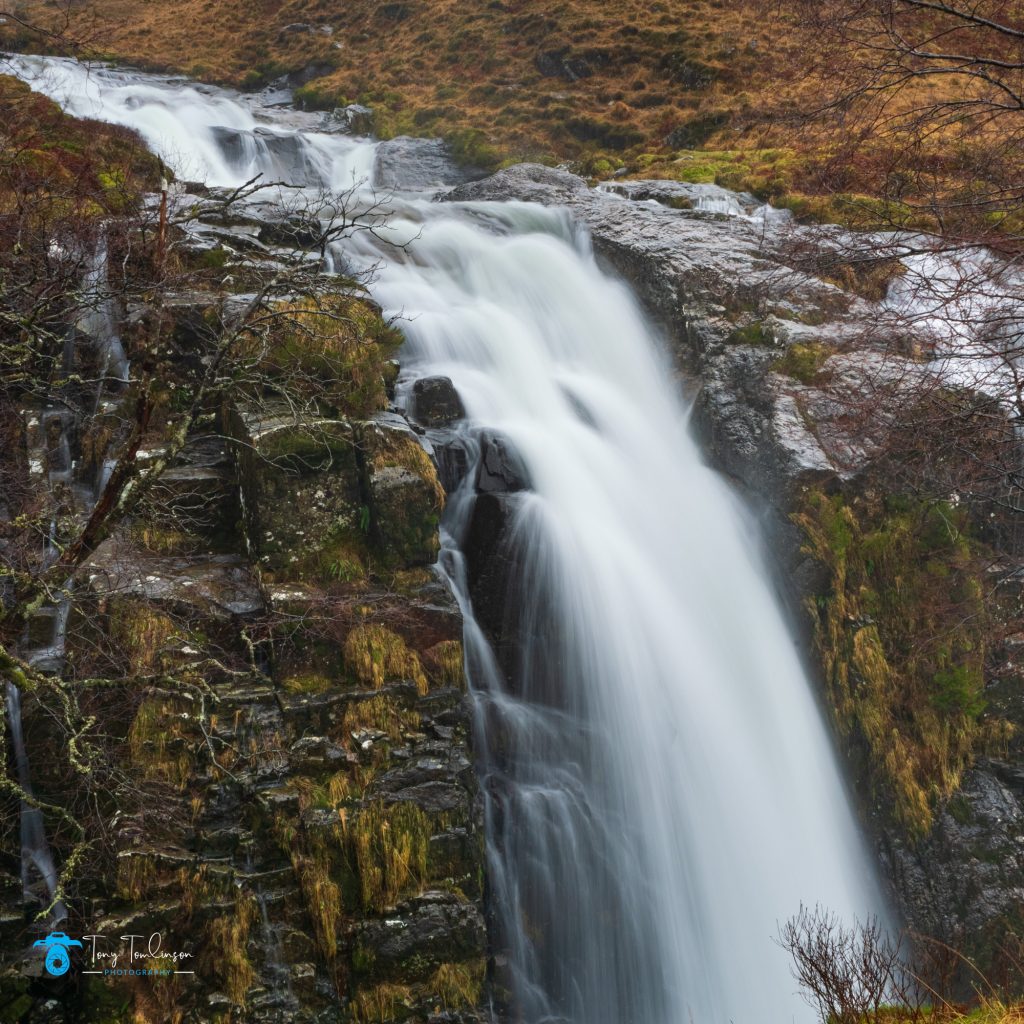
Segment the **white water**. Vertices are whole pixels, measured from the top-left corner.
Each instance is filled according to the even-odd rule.
[[[46,836],[44,819],[41,811],[22,800],[20,807],[20,831],[22,888],[26,896],[31,895],[34,882],[33,869],[42,881],[51,900],[57,891],[58,874]],[[33,794],[30,768],[23,734],[20,690],[8,681],[4,687],[18,782],[23,792],[31,798]],[[47,920],[54,925],[64,920],[68,914],[62,900],[53,904]]]
[[[627,288],[598,270],[584,235],[562,213],[522,204],[443,206],[403,197],[385,233],[405,251],[359,234],[334,255],[365,266],[384,257],[373,290],[386,309],[406,315],[405,375],[446,374],[454,380],[469,413],[468,446],[483,426],[507,436],[527,466],[533,489],[516,500],[514,546],[521,576],[515,599],[525,642],[512,683],[502,679],[468,605],[460,542],[472,512],[474,497],[466,488],[451,502],[443,563],[466,610],[467,655],[478,713],[493,900],[514,976],[515,1011],[526,1024],[562,1018],[576,1024],[780,1024],[809,1017],[772,936],[801,903],[821,903],[848,918],[880,911],[881,903],[808,682],[759,557],[756,531],[734,495],[701,460],[669,368]],[[65,98],[71,109],[137,127],[176,169],[223,184],[240,184],[262,166],[270,179],[281,173],[274,154],[251,129],[277,115],[239,97],[174,82],[47,61],[59,69],[60,90],[39,79],[35,86]],[[307,132],[292,151],[313,189],[349,181],[372,167],[371,145]],[[223,124],[250,141],[224,146]],[[287,129],[271,123],[270,136],[280,140]]]

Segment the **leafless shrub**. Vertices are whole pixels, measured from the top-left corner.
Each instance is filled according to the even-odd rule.
[[[910,965],[903,937],[890,934],[877,917],[847,925],[834,913],[817,906],[812,910],[802,905],[798,913],[780,928],[778,943],[793,959],[792,970],[806,1000],[817,1012],[823,1024],[878,1024],[885,1019],[885,1009],[894,1005],[903,1008],[902,1020],[921,1021],[928,994]]]

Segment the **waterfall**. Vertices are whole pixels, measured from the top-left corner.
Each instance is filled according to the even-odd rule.
[[[97,406],[107,380],[123,384],[128,382],[130,367],[119,333],[119,322],[118,311],[109,285],[109,249],[106,231],[102,230],[95,249],[88,259],[82,287],[85,307],[77,325],[78,329],[94,342],[99,357],[100,371],[97,393]]]
[[[599,271],[586,244],[559,214],[515,207],[494,213],[477,207],[475,225],[451,215],[427,226],[408,260],[383,267],[374,291],[387,309],[406,308],[407,363],[412,373],[447,374],[456,384],[475,432],[481,424],[507,438],[526,466],[532,489],[514,501],[510,543],[522,578],[513,595],[522,643],[515,679],[503,679],[470,616],[467,631],[489,805],[491,878],[525,1021],[565,1019],[582,1024],[702,1021],[783,1021],[799,1014],[785,956],[771,941],[777,925],[803,903],[823,902],[850,919],[878,906],[868,868],[810,687],[760,562],[754,528],[732,492],[701,460],[668,368],[628,290]],[[449,518],[451,575],[465,598],[458,547],[472,513],[472,499],[454,502]]]
[[[27,896],[31,895],[32,875],[33,867],[41,878],[51,899],[56,892],[58,880],[57,870],[46,837],[42,811],[22,801],[20,811],[20,839],[22,855],[21,871],[23,892]],[[30,768],[22,730],[21,695],[19,690],[14,684],[6,682],[6,703],[11,732],[15,763],[19,786],[26,795],[33,797]],[[66,908],[59,900],[52,910],[49,919],[54,925],[66,918]]]
[[[446,375],[454,381],[469,416],[460,429],[467,452],[478,453],[484,437],[500,436],[522,461],[530,488],[507,498],[507,552],[517,569],[505,602],[521,643],[511,666],[499,663],[474,616],[464,546],[476,502],[471,471],[449,503],[441,563],[464,609],[467,662],[476,709],[478,754],[487,802],[489,872],[497,941],[508,960],[516,1020],[581,1024],[774,1024],[810,1018],[774,938],[778,925],[805,904],[821,903],[849,920],[883,907],[805,671],[771,587],[753,519],[728,486],[702,461],[667,360],[627,287],[598,269],[585,234],[564,213],[522,203],[444,205],[407,195],[393,198],[388,225],[338,243],[334,264],[377,268],[372,290],[387,312],[404,314],[403,376]],[[273,179],[290,134],[291,165],[314,191],[371,174],[372,144],[296,126],[295,113],[260,105],[261,100],[137,74],[25,59],[23,69],[59,69],[31,82],[82,112],[135,127],[180,171],[198,166],[214,184],[238,184],[258,169]]]

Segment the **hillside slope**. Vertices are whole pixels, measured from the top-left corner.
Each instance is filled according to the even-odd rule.
[[[749,0],[727,5],[715,0],[667,0],[652,4],[631,0],[613,5],[588,0],[542,3],[403,0],[399,2],[292,0],[288,3],[209,3],[197,0],[171,5],[120,0],[90,0],[76,9],[68,26],[53,4],[26,3],[25,17],[58,31],[60,42],[18,29],[7,29],[8,44],[24,50],[71,42],[80,50],[150,66],[175,69],[203,79],[252,89],[290,73],[306,103],[329,109],[356,101],[373,107],[377,134],[446,134],[466,158],[492,164],[508,159],[584,160],[598,175],[642,156],[700,146],[713,132],[756,106],[768,63],[764,34]]]

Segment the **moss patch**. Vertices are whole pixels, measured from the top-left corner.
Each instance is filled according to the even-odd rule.
[[[433,676],[440,685],[451,686],[464,689],[466,684],[464,668],[464,653],[462,643],[456,640],[450,640],[439,643],[425,652],[425,658]]]
[[[386,364],[403,340],[398,331],[385,322],[376,306],[356,296],[329,293],[317,298],[281,303],[268,312],[260,312],[243,344],[243,352],[256,362],[259,370],[292,394],[315,400],[331,415],[365,417],[388,406],[385,385]]]
[[[204,948],[204,965],[219,980],[227,994],[235,1004],[244,1006],[249,991],[258,978],[248,954],[248,941],[251,930],[257,919],[258,913],[255,899],[250,895],[239,892],[230,911],[215,917],[208,923]]]
[[[355,1024],[385,1024],[392,1021],[403,1020],[410,1016],[413,1010],[414,994],[410,986],[383,983],[374,986],[358,988],[351,1003],[352,1019]]]
[[[829,571],[830,588],[812,601],[818,648],[825,671],[831,707],[841,734],[863,750],[874,796],[910,834],[923,834],[931,827],[935,803],[956,791],[962,772],[979,748],[1003,735],[1005,724],[985,717],[982,693],[985,646],[985,613],[978,546],[967,533],[966,515],[945,503],[893,498],[884,501],[848,500],[811,491],[794,520],[805,530],[808,551]]]
[[[177,635],[177,628],[171,619],[164,613],[140,601],[115,599],[108,611],[108,630],[110,638],[126,660],[129,671],[134,674],[148,674],[160,670],[164,657],[164,650],[169,640]]]
[[[783,356],[773,364],[774,371],[809,385],[814,382],[823,364],[830,354],[830,350],[825,346],[816,342],[795,343],[788,346]]]
[[[191,775],[193,764],[187,745],[187,740],[181,714],[172,701],[150,698],[142,703],[129,730],[128,743],[134,768],[143,778],[167,782],[178,790],[184,789]]]

